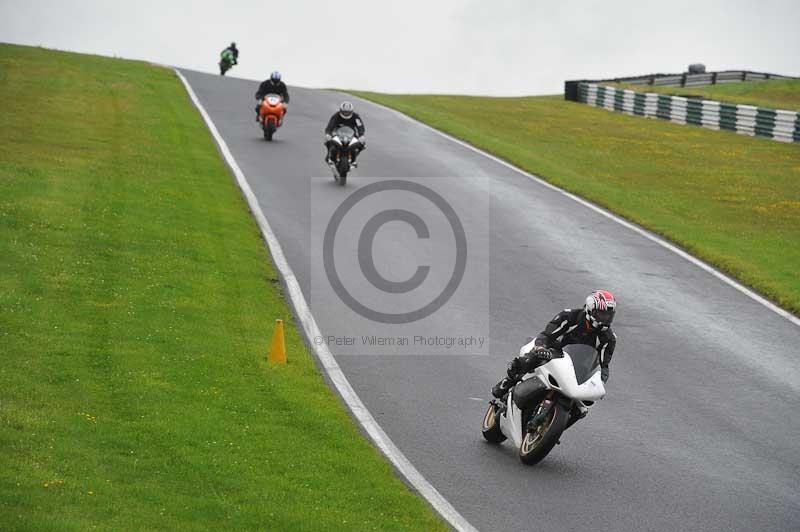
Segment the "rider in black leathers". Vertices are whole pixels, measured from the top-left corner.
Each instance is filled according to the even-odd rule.
[[[348,126],[352,128],[361,142],[358,149],[353,152],[353,157],[352,162],[356,167],[356,159],[359,153],[365,149],[365,128],[362,120],[358,113],[355,112],[352,103],[344,101],[340,104],[339,109],[330,119],[325,129],[326,138],[325,142],[326,150],[325,162],[329,164],[333,156],[333,151],[335,147],[331,141],[333,132],[340,126]]]
[[[524,354],[513,359],[508,365],[506,377],[493,387],[492,394],[501,399],[525,374],[533,371],[536,367],[549,361],[553,357],[550,348],[559,348],[572,344],[586,344],[596,348],[599,355],[602,381],[606,383],[610,374],[609,365],[615,349],[617,337],[610,327],[616,311],[616,301],[610,292],[603,290],[597,290],[587,297],[584,307],[577,309],[566,309],[558,313],[535,339],[522,348]]]
[[[281,96],[285,105],[284,108],[284,115],[288,111],[289,95],[286,84],[281,79],[281,74],[276,71],[271,73],[270,78],[264,81],[260,84],[255,96],[258,103],[255,108],[256,116],[257,121],[262,99],[268,94],[277,94]]]

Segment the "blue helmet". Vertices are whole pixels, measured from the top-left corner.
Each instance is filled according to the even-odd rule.
[[[280,81],[281,80],[281,76],[280,72],[276,71],[273,71],[270,76],[270,80],[276,83]]]

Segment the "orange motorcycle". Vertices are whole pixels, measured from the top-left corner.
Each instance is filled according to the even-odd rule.
[[[282,124],[286,109],[286,107],[281,96],[276,94],[268,94],[263,97],[259,110],[259,116],[258,120],[262,127],[265,140],[271,141],[274,133]]]

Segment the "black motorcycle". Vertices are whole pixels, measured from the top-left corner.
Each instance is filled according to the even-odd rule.
[[[335,130],[329,142],[332,147],[329,151],[330,155],[330,165],[333,171],[334,179],[343,187],[346,183],[347,176],[351,169],[356,166],[354,160],[357,153],[363,149],[363,144],[352,127],[342,125]]]

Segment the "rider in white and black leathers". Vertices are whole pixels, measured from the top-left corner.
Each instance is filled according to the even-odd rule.
[[[352,103],[346,101],[341,103],[337,112],[332,115],[325,129],[325,139],[326,153],[325,162],[329,164],[333,154],[334,147],[331,141],[333,132],[340,126],[347,126],[353,129],[361,142],[358,148],[353,151],[353,163],[355,163],[358,155],[366,147],[365,136],[365,128],[362,119],[355,111]]]
[[[599,353],[602,381],[606,382],[609,377],[609,366],[616,344],[616,336],[610,327],[616,311],[616,301],[611,293],[605,290],[597,290],[588,296],[583,308],[575,309],[566,309],[558,313],[535,339],[522,348],[524,355],[514,358],[508,365],[506,378],[493,387],[492,392],[494,396],[500,398],[526,374],[533,371],[536,367],[549,361],[553,357],[550,348],[559,348],[572,344],[583,344],[595,347]]]

